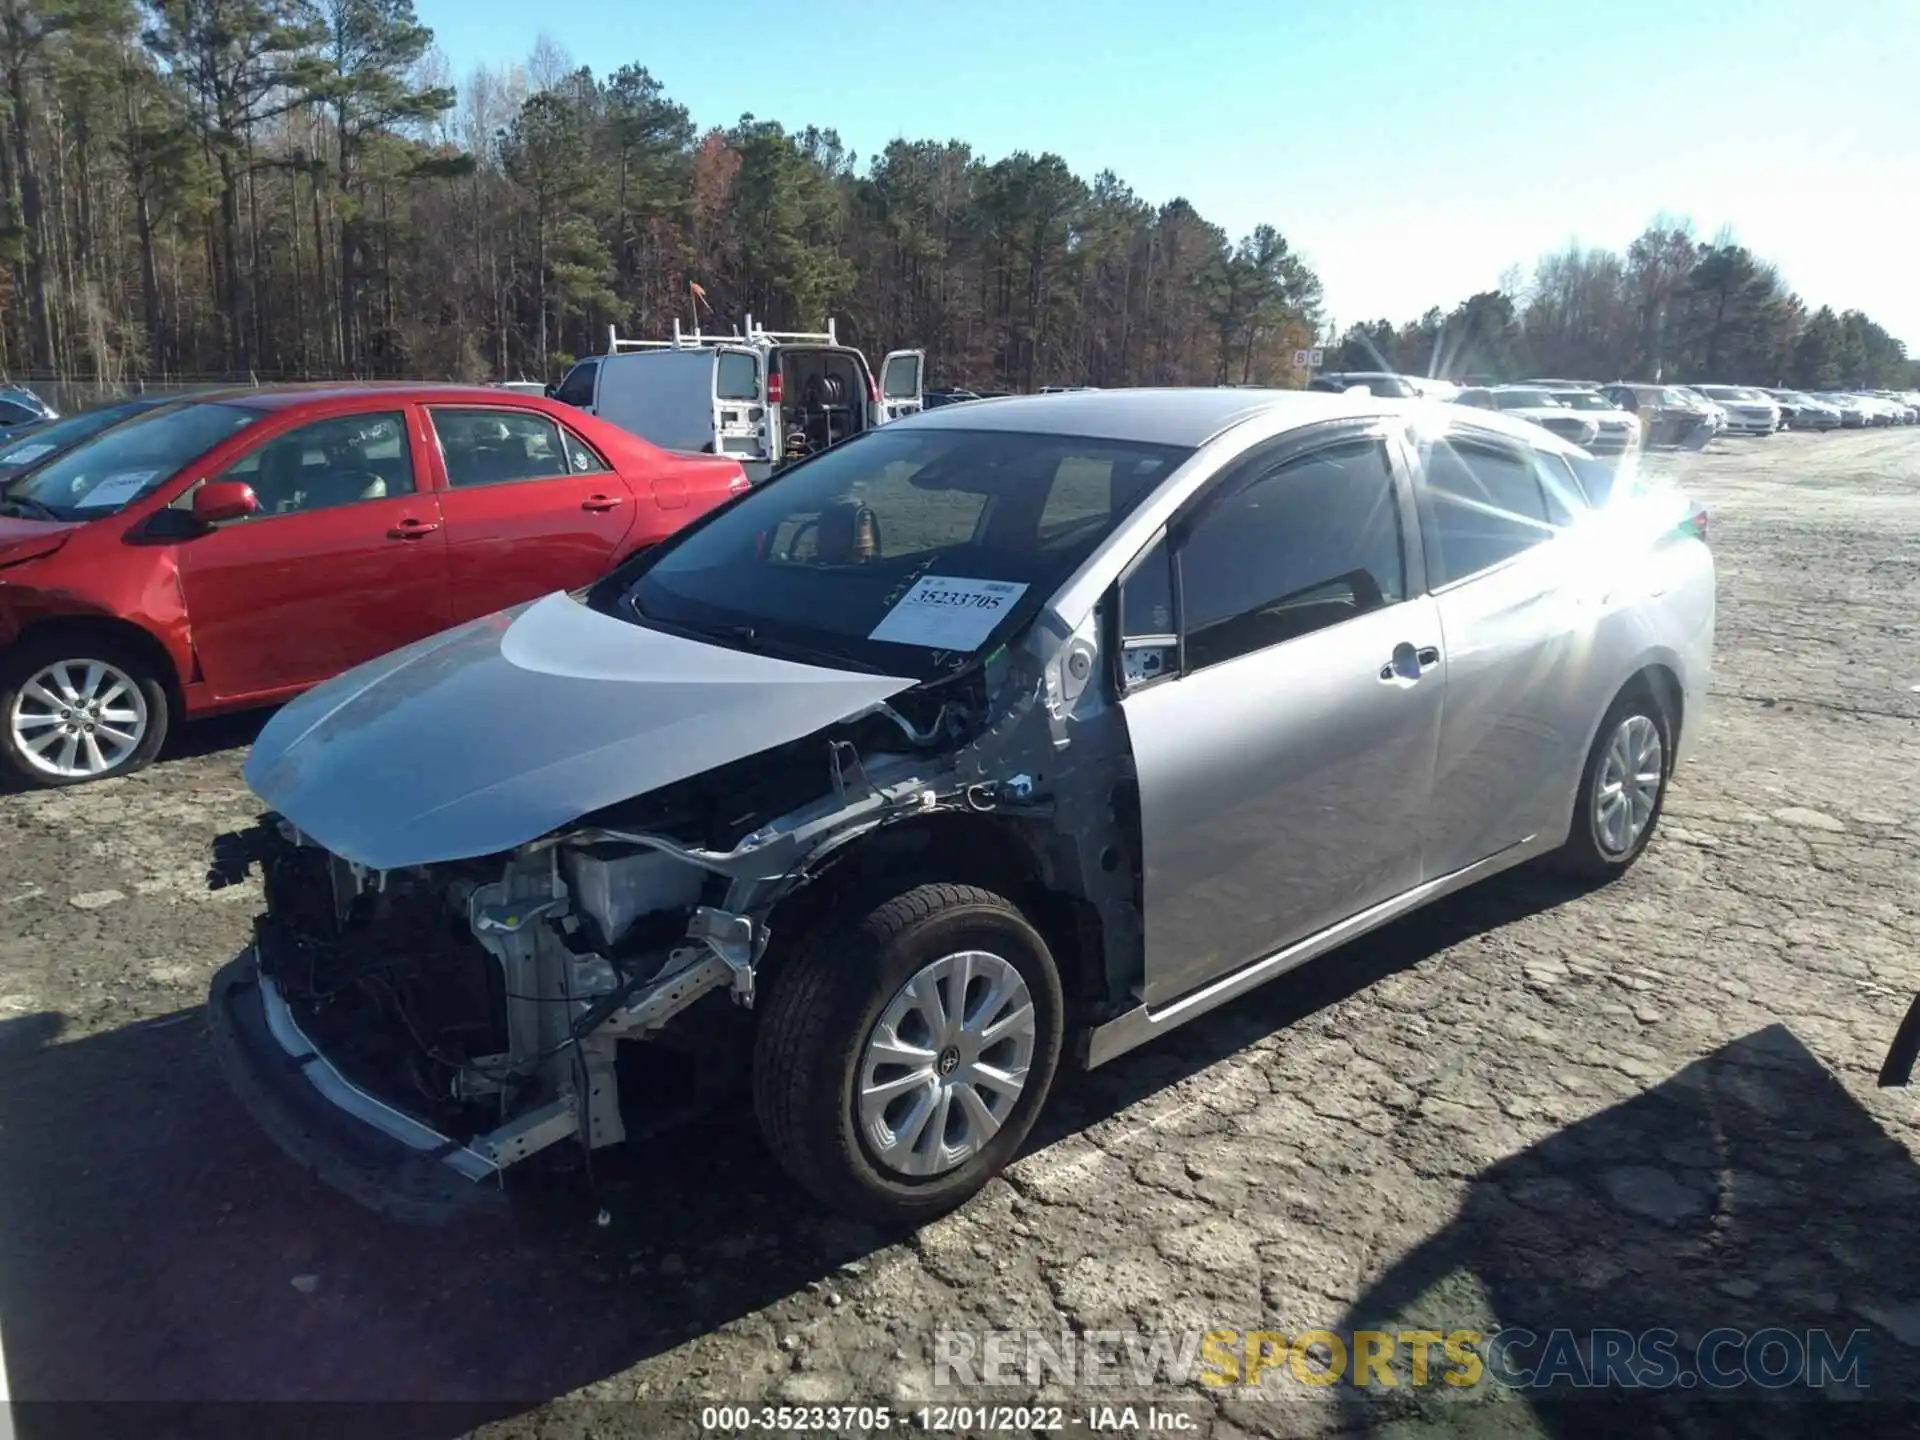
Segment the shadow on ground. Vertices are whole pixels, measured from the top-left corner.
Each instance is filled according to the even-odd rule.
[[[731,1109],[689,1131],[596,1159],[597,1183],[616,1220],[604,1231],[591,1223],[597,1203],[577,1176],[534,1184],[512,1220],[490,1228],[437,1231],[400,1228],[339,1199],[270,1149],[221,1086],[197,1010],[61,1044],[59,1016],[31,1015],[0,1024],[0,1307],[21,1436],[84,1434],[79,1409],[39,1401],[437,1400],[438,1409],[357,1411],[336,1433],[452,1436],[581,1388],[797,1292],[887,1243],[886,1235],[824,1215],[803,1202],[766,1157],[747,1115]],[[1468,935],[1557,904],[1569,892],[1524,870],[1392,927],[1102,1070],[1066,1080],[1035,1144],[1048,1144]],[[121,1417],[135,1433],[161,1433],[145,1406]]]
[[[1771,1026],[1726,1046],[1643,1094],[1565,1129],[1475,1177],[1457,1219],[1395,1265],[1354,1304],[1345,1330],[1506,1331],[1508,1371],[1542,1386],[1521,1392],[1493,1384],[1453,1389],[1435,1377],[1424,1390],[1408,1386],[1404,1349],[1399,1388],[1343,1389],[1345,1420],[1356,1430],[1478,1435],[1523,1432],[1567,1440],[1620,1435],[1916,1433],[1920,1405],[1920,1261],[1911,1232],[1920,1201],[1920,1169],[1785,1027]],[[1659,1348],[1605,1343],[1566,1344],[1553,1331],[1670,1332],[1675,1369],[1662,1379]],[[1833,1356],[1824,1389],[1804,1383],[1820,1344],[1808,1332],[1824,1331]],[[1785,1381],[1776,1388],[1740,1376],[1750,1366]],[[1761,1356],[1738,1339],[1775,1329]],[[1701,1342],[1718,1331],[1730,1342],[1704,1351]]]

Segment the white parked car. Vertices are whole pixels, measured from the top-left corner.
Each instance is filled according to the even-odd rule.
[[[1703,385],[1696,388],[1725,412],[1727,433],[1768,436],[1780,428],[1781,410],[1779,403],[1761,390],[1750,387],[1726,385]]]
[[[1558,388],[1548,391],[1555,400],[1594,422],[1598,428],[1595,438],[1585,446],[1595,456],[1615,456],[1639,449],[1643,439],[1639,420],[1596,389],[1577,386],[1570,388]]]
[[[1531,422],[1574,444],[1589,447],[1601,431],[1599,425],[1594,419],[1576,412],[1545,390],[1520,386],[1472,387],[1462,391],[1454,403],[1476,408],[1500,411]]]
[[[1718,435],[1723,433],[1728,429],[1729,417],[1725,407],[1703,392],[1702,388],[1687,386],[1675,386],[1674,388],[1683,396],[1689,399],[1706,411],[1710,420],[1713,434]]]
[[[1892,409],[1897,418],[1897,423],[1911,424],[1920,419],[1920,409],[1913,400],[1898,392],[1881,390],[1869,392],[1872,397],[1881,401]]]
[[[1840,411],[1843,428],[1864,428],[1881,422],[1876,411],[1859,396],[1841,392],[1817,392],[1813,398]]]
[[[1765,392],[1781,406],[1781,429],[1821,431],[1840,428],[1843,419],[1838,408],[1803,392],[1781,388],[1769,388]]]

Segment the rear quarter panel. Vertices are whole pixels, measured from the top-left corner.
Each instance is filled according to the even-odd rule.
[[[1676,770],[1696,748],[1710,688],[1717,607],[1714,560],[1707,545],[1683,521],[1695,508],[1676,495],[1662,492],[1624,508],[1616,515],[1594,517],[1598,526],[1615,528],[1618,533],[1597,532],[1591,554],[1614,557],[1605,583],[1587,587],[1587,601],[1594,609],[1590,640],[1592,659],[1584,686],[1589,713],[1582,743],[1541,798],[1558,817],[1556,834],[1567,828],[1585,763],[1607,708],[1635,675],[1653,665],[1667,668],[1679,682],[1682,714],[1672,764]],[[1630,569],[1616,565],[1622,548],[1637,545],[1644,560]],[[1574,579],[1576,594],[1583,581]]]
[[[732,458],[665,449],[604,419],[573,413],[561,417],[612,464],[629,486],[638,504],[636,523],[627,536],[619,559],[655,543],[749,487],[742,465]]]

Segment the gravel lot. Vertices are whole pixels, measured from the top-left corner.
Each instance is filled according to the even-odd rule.
[[[1712,507],[1721,599],[1716,701],[1649,856],[1613,889],[1577,896],[1530,872],[1502,878],[1345,950],[1092,1075],[1068,1079],[1027,1156],[976,1204],[901,1244],[816,1214],[772,1170],[743,1111],[595,1166],[614,1224],[596,1230],[583,1186],[544,1187],[513,1226],[467,1234],[397,1230],[310,1182],[259,1139],[215,1077],[199,1011],[208,976],[244,943],[256,888],[206,889],[209,845],[256,813],[238,769],[256,720],[199,726],[182,752],[136,778],[73,791],[0,796],[0,1316],[15,1399],[436,1399],[470,1407],[362,1413],[354,1433],[527,1435],[663,1429],[710,1399],[912,1403],[930,1395],[929,1337],[934,1328],[1349,1328],[1388,1316],[1445,1329],[1526,1325],[1871,1329],[1873,1394],[1920,1395],[1920,1265],[1909,1232],[1920,1196],[1920,1098],[1875,1091],[1873,1073],[1920,974],[1920,431],[1881,431],[1718,442],[1706,453],[1661,459]],[[1185,1391],[1201,1433],[1314,1433],[1383,1417],[1335,1394],[1286,1384],[1278,1398]],[[1569,1435],[1584,1421],[1506,1404],[1502,1428]],[[1414,1407],[1484,1432],[1490,1415],[1441,1398]],[[667,1402],[645,1412],[579,1408],[579,1400]],[[1739,1412],[1768,1433],[1795,1415]]]

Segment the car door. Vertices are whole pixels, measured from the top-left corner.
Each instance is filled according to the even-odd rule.
[[[1518,844],[1553,822],[1567,751],[1584,746],[1585,729],[1600,717],[1584,714],[1586,652],[1581,640],[1610,581],[1604,563],[1594,564],[1575,542],[1574,532],[1587,507],[1564,463],[1514,438],[1457,426],[1445,435],[1424,437],[1415,445],[1426,564],[1445,652],[1447,698],[1438,741],[1426,829],[1425,878],[1441,878]]]
[[[180,573],[196,660],[211,690],[223,699],[314,683],[449,625],[447,556],[436,495],[422,482],[424,442],[411,411],[397,407],[323,418],[269,435],[217,477],[251,485],[260,506],[258,512],[179,542]]]
[[[713,424],[716,453],[733,456],[744,462],[763,462],[772,459],[771,439],[773,431],[768,419],[762,354],[743,348],[718,350],[713,362]]]
[[[923,385],[925,350],[892,351],[884,356],[878,376],[883,422],[920,412],[924,407]]]
[[[556,591],[588,586],[611,566],[635,520],[640,499],[596,449],[548,415],[530,408],[434,405],[427,409],[445,487],[439,499],[445,518],[452,609],[457,620],[473,618]]]
[[[1437,617],[1422,591],[1407,475],[1381,427],[1346,423],[1307,442],[1297,437],[1269,444],[1235,465],[1137,561],[1119,589],[1124,673],[1119,683],[1139,787],[1148,1004],[1168,1001],[1416,885],[1420,874],[1420,836],[1444,691]]]

